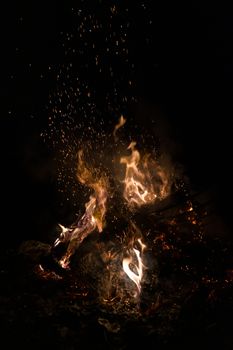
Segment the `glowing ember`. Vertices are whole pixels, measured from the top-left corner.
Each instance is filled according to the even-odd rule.
[[[141,250],[141,254],[138,249],[134,248],[130,251],[130,256],[126,258],[123,259],[123,264],[122,262],[124,272],[125,272],[130,279],[136,284],[138,291],[139,294],[141,290],[141,281],[143,276],[143,272],[144,266],[142,260],[141,255],[146,247],[146,245],[142,243],[141,238],[136,241],[140,244]],[[137,264],[134,264],[133,262],[136,256]],[[132,266],[136,271],[136,273],[129,267]]]

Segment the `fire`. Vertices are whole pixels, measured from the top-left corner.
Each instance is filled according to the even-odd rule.
[[[89,169],[85,164],[83,157],[83,153],[81,150],[78,154],[78,170],[77,175],[78,179],[81,183],[86,185],[94,190],[94,194],[91,195],[88,201],[85,206],[86,209],[84,214],[80,219],[69,228],[65,228],[64,226],[60,225],[62,231],[59,238],[55,241],[54,245],[56,246],[62,242],[68,242],[68,246],[65,254],[60,261],[61,266],[65,268],[69,265],[70,258],[74,253],[75,251],[86,237],[97,228],[99,232],[102,232],[104,224],[105,215],[106,211],[107,193],[107,181],[103,176],[97,180],[94,172]]]
[[[149,156],[145,157],[142,161],[139,151],[135,147],[137,142],[131,142],[128,148],[131,152],[131,156],[125,156],[120,158],[120,163],[126,165],[124,184],[124,191],[123,195],[127,202],[130,207],[140,206],[146,204],[150,204],[154,202],[157,198],[163,199],[168,195],[169,191],[169,182],[168,177],[164,170],[157,164],[151,160],[149,165]],[[153,171],[155,173],[153,176]],[[150,167],[152,170],[150,171]]]
[[[64,243],[65,252],[59,259],[60,265],[64,268],[68,268],[70,263],[71,258],[80,245],[87,236],[96,230],[101,233],[104,230],[107,207],[107,200],[110,196],[109,191],[110,185],[112,179],[110,173],[107,175],[97,167],[92,166],[91,163],[87,163],[82,149],[78,152],[77,175],[78,181],[92,191],[88,200],[85,205],[85,210],[83,215],[69,227],[65,227],[60,224],[61,232],[59,238],[54,242],[54,246]],[[136,142],[131,142],[128,149],[132,154],[120,157],[120,164],[125,166],[123,197],[130,209],[144,205],[154,203],[155,200],[164,198],[169,194],[170,186],[169,178],[163,168],[148,155],[142,157],[136,147]],[[111,262],[117,260],[117,255],[122,266],[120,277],[126,274],[132,282],[132,286],[136,285],[137,289],[135,297],[140,295],[145,266],[143,263],[143,253],[146,246],[142,240],[142,235],[140,231],[134,223],[130,221],[129,229],[125,232],[126,236],[124,237],[129,244],[125,245],[125,239],[121,241],[123,249],[127,249],[127,254],[122,256],[111,251],[111,249],[102,254],[102,258],[109,271],[109,276],[108,285],[111,285],[115,277]],[[126,120],[122,115],[118,123],[115,127],[113,134],[116,141],[116,132],[125,124]],[[111,291],[115,289],[107,288],[111,297],[112,297]]]
[[[61,241],[64,242],[66,242],[70,240],[70,238],[72,230],[63,226],[64,225],[59,224],[59,225],[62,230],[61,234],[60,232],[60,237],[56,239],[56,240],[54,243],[55,248]]]
[[[114,140],[117,141],[117,137],[116,134],[117,130],[123,126],[126,122],[126,120],[122,114],[119,119],[118,125],[117,123],[116,125],[113,132]]]
[[[99,174],[92,174],[95,172],[88,169],[83,159],[83,153],[81,150],[78,154],[79,163],[78,161],[78,172],[77,176],[80,182],[88,186],[94,190],[94,196],[90,196],[90,200],[86,206],[86,211],[88,211],[91,207],[90,211],[92,212],[92,221],[97,227],[99,232],[102,232],[104,224],[104,220],[106,212],[107,193],[108,183],[107,178],[103,175],[99,176]]]
[[[150,181],[149,174],[146,170],[144,174],[139,168],[140,160],[140,155],[139,151],[135,149],[136,142],[131,142],[128,148],[132,151],[130,156],[121,157],[120,162],[121,164],[125,164],[126,168],[124,184],[124,197],[128,203],[131,207],[136,205],[139,206],[149,203],[153,202],[157,196],[154,192],[153,186]]]
[[[141,239],[137,239],[138,244],[139,243],[141,249],[141,253],[139,249],[133,248],[130,251],[130,256],[126,258],[123,259],[123,264],[122,262],[124,272],[125,272],[130,279],[136,284],[138,291],[139,295],[141,291],[141,283],[143,275],[143,270],[145,266],[144,265],[142,261],[141,255],[146,247],[146,245],[142,243]],[[129,267],[133,266],[136,272],[136,273]],[[132,263],[135,259],[136,257],[137,264]]]

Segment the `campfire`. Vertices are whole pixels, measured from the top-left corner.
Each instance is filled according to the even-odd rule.
[[[136,141],[130,141],[121,153],[117,150],[112,160],[118,170],[106,169],[100,161],[96,166],[95,158],[99,156],[92,153],[92,158],[85,153],[89,145],[83,145],[77,152],[77,163],[76,178],[84,190],[89,191],[89,197],[82,214],[77,220],[67,227],[59,223],[60,233],[49,249],[55,268],[51,269],[40,263],[36,270],[42,278],[69,279],[70,286],[75,286],[74,295],[85,289],[85,297],[94,293],[97,302],[110,306],[119,312],[127,308],[128,313],[136,311],[141,314],[143,303],[147,313],[157,304],[160,293],[158,289],[163,268],[164,260],[170,260],[171,267],[187,272],[191,272],[192,267],[182,262],[183,256],[181,242],[202,241],[202,222],[201,218],[204,214],[193,204],[183,180],[175,174],[174,167],[162,164],[159,158],[145,150],[139,151]],[[122,115],[111,136],[117,149],[119,145],[119,130],[126,123],[126,119]],[[175,266],[178,262],[179,267]]]
[[[145,254],[148,242],[146,237],[149,233],[148,229],[144,232],[139,228],[134,216],[140,214],[141,209],[150,208],[169,196],[172,184],[172,178],[168,171],[164,168],[149,154],[141,155],[136,146],[136,141],[131,141],[126,151],[126,155],[121,155],[118,161],[123,175],[122,179],[114,179],[100,168],[95,168],[86,162],[84,149],[78,150],[77,161],[77,180],[92,192],[85,206],[85,210],[82,216],[68,228],[60,224],[61,233],[54,243],[52,249],[54,258],[63,270],[72,270],[72,260],[75,254],[79,255],[79,247],[84,244],[87,237],[96,232],[105,237],[105,231],[112,232],[113,237],[109,237],[113,243],[111,248],[93,249],[93,254],[99,254],[105,265],[100,272],[105,276],[107,271],[109,280],[98,286],[99,300],[106,302],[112,300],[123,300],[130,297],[139,301],[146,270],[148,269]],[[113,206],[122,206],[127,213],[124,219],[125,225],[123,231],[121,220],[115,211],[115,228],[111,229],[111,223],[107,224],[107,217],[112,208],[111,201],[116,201],[116,191],[121,200]],[[119,122],[115,127],[113,133],[114,139],[117,143],[117,130],[125,124],[126,120],[121,116]],[[110,187],[110,183],[114,183],[118,180],[118,188]],[[105,284],[106,291],[102,292]],[[95,273],[95,265],[92,272]],[[122,211],[122,207],[118,212]]]
[[[82,1],[55,2],[42,7],[25,5],[10,6],[5,39],[7,45],[2,51],[15,58],[3,67],[3,152],[3,223],[0,262],[0,281],[1,342],[8,348],[22,347],[28,349],[78,350],[93,347],[97,349],[129,350],[141,348],[193,350],[199,348],[232,350],[233,274],[233,247],[229,201],[232,197],[229,171],[230,163],[231,138],[228,124],[230,87],[225,83],[233,73],[228,64],[218,59],[229,54],[229,18],[224,22],[222,10],[219,19],[214,14],[220,9],[196,4],[190,7],[185,16],[178,5],[170,6],[151,1]]]
[[[140,138],[122,138],[123,127],[128,121],[121,116],[119,121],[100,151],[95,139],[79,143],[75,156],[75,180],[81,193],[85,193],[84,200],[80,200],[79,213],[71,223],[57,222],[56,233],[49,243],[43,243],[39,241],[26,241],[21,244],[17,258],[18,274],[13,273],[12,283],[17,283],[17,287],[12,288],[16,293],[16,310],[20,310],[21,306],[31,304],[35,314],[31,319],[30,313],[25,313],[26,320],[32,325],[34,335],[41,328],[40,319],[55,331],[52,341],[66,348],[68,342],[79,344],[80,339],[85,344],[91,328],[100,333],[104,331],[104,338],[100,341],[113,344],[113,348],[132,348],[132,341],[137,342],[135,336],[130,333],[132,329],[138,333],[140,344],[149,344],[151,337],[156,344],[169,342],[173,344],[172,337],[193,327],[188,323],[191,315],[200,328],[199,333],[210,322],[203,312],[204,306],[209,314],[216,302],[231,298],[232,270],[229,266],[231,247],[227,248],[208,231],[209,223],[216,218],[211,213],[213,206],[206,193],[193,191],[190,185],[176,169],[158,153],[154,152],[152,143],[140,145]],[[10,257],[10,265],[15,260]],[[77,324],[81,325],[77,332]]]

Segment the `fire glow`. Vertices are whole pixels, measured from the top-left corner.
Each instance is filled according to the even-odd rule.
[[[94,194],[90,196],[89,200],[85,206],[86,209],[84,214],[79,221],[73,224],[70,228],[66,228],[61,225],[62,231],[61,235],[55,242],[55,247],[60,243],[68,242],[68,246],[67,250],[65,254],[60,261],[61,267],[67,268],[69,264],[70,257],[74,254],[75,251],[86,237],[97,228],[99,232],[102,232],[104,223],[104,219],[106,211],[107,191],[107,182],[102,176],[97,182],[94,178],[93,174],[85,165],[83,159],[83,153],[81,150],[78,154],[78,171],[77,176],[80,182],[86,185],[94,190]]]
[[[68,228],[60,225],[62,231],[59,237],[54,244],[54,248],[61,244],[66,245],[66,250],[58,262],[62,268],[69,270],[70,260],[80,245],[86,237],[96,230],[100,233],[105,229],[105,219],[108,207],[108,203],[111,196],[108,176],[103,172],[86,162],[83,150],[79,150],[78,155],[77,178],[80,183],[92,191],[88,201],[85,205],[85,212],[81,217]],[[127,152],[130,150],[131,154],[120,157],[119,162],[119,166],[125,170],[123,181],[119,180],[123,185],[121,196],[124,198],[126,205],[131,211],[139,210],[142,205],[149,205],[168,196],[170,192],[170,181],[166,172],[148,155],[141,157],[140,153],[136,148],[136,142],[132,141],[128,147]],[[138,235],[134,225],[131,234],[135,235],[129,244],[125,244],[122,248],[127,254],[122,257],[121,265],[124,273],[132,282],[132,286],[135,285],[137,290],[135,297],[140,294],[145,265],[143,261],[143,253],[146,247],[143,241],[143,234]],[[113,135],[116,142],[116,132],[127,122],[122,115],[119,122],[115,127]]]

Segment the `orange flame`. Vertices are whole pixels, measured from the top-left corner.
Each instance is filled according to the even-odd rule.
[[[166,197],[169,193],[170,186],[167,174],[160,166],[153,161],[149,162],[149,156],[144,157],[143,161],[141,161],[141,157],[139,151],[135,147],[137,142],[131,142],[128,147],[131,151],[131,155],[122,157],[121,156],[120,163],[126,165],[125,177],[124,181],[124,197],[128,203],[129,206],[132,207],[153,203],[157,198],[161,199]],[[154,171],[156,174],[152,175]]]
[[[78,154],[78,169],[77,176],[80,182],[86,185],[94,190],[94,194],[90,196],[89,201],[85,205],[86,210],[84,214],[78,222],[74,224],[69,228],[66,228],[61,225],[62,231],[59,238],[55,242],[55,246],[62,242],[69,242],[67,250],[65,254],[60,261],[61,266],[65,268],[69,265],[70,258],[78,247],[87,236],[97,228],[99,232],[102,232],[104,224],[104,220],[106,211],[107,193],[107,180],[103,175],[98,181],[96,178],[96,174],[87,167],[83,159],[83,153],[81,150]]]
[[[95,204],[93,209],[92,216],[93,216],[92,220],[97,227],[99,232],[102,232],[104,224],[104,220],[106,211],[107,193],[108,183],[107,178],[103,176],[104,175],[99,176],[89,169],[87,167],[83,159],[83,151],[79,151],[78,156],[78,171],[77,176],[80,182],[87,185],[94,190],[94,196],[93,196]],[[86,207],[87,210],[91,204],[93,200],[91,195],[89,202]]]
[[[125,185],[124,192],[124,197],[130,206],[138,205],[139,206],[143,204],[150,203],[154,201],[157,196],[154,192],[153,187],[150,181],[148,170],[144,173],[138,168],[140,161],[140,154],[135,148],[136,144],[135,142],[131,142],[128,148],[132,151],[130,156],[121,157],[120,162],[121,164],[125,164],[126,168],[124,184]]]
[[[141,249],[141,254],[138,249],[132,247],[131,254],[129,257],[123,259],[123,264],[122,262],[124,272],[128,275],[127,276],[136,284],[139,294],[141,291],[141,282],[143,275],[143,270],[145,266],[144,265],[142,261],[141,255],[146,247],[146,245],[142,243],[141,239],[137,239],[140,245]],[[133,263],[133,256],[136,257],[137,261],[137,265]],[[135,270],[136,270],[136,274],[130,267],[132,265],[133,265]]]

